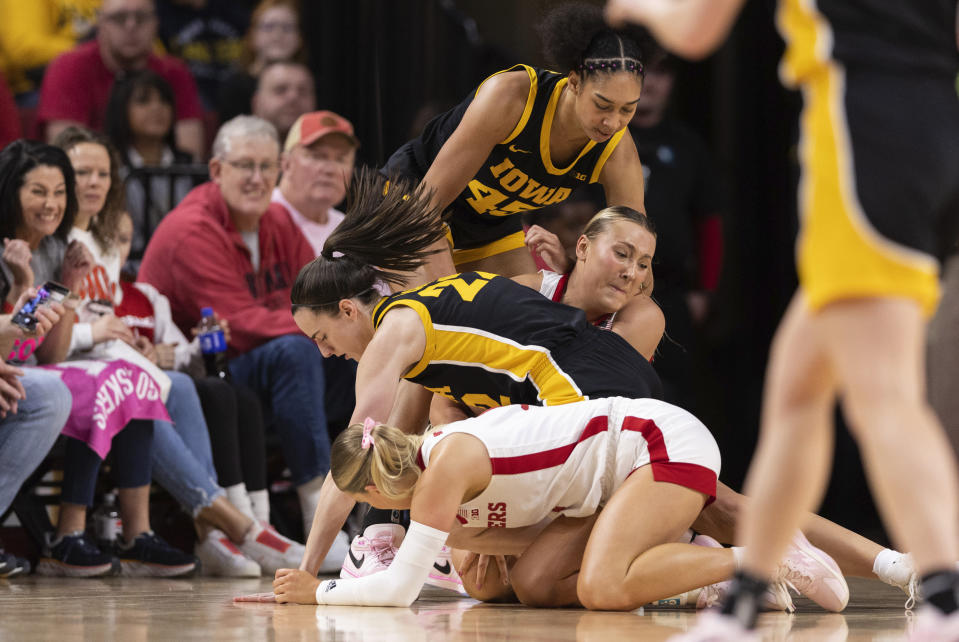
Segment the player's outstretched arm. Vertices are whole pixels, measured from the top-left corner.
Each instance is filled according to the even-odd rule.
[[[606,11],[608,20],[615,26],[630,22],[646,26],[663,47],[685,58],[698,59],[707,56],[724,41],[742,5],[745,0],[608,0]]]

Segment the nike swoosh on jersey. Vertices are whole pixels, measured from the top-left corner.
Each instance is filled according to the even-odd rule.
[[[509,151],[511,151],[517,153],[521,153],[528,154],[532,153],[531,151],[527,150],[520,149],[515,147],[516,146],[512,144],[508,147]]]
[[[450,574],[451,570],[451,566],[449,561],[445,561],[443,566],[441,566],[437,563],[434,562],[434,567],[439,573],[444,574]]]

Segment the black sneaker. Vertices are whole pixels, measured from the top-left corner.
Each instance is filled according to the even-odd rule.
[[[86,539],[83,532],[79,531],[54,539],[51,533],[45,533],[43,551],[36,570],[38,575],[76,577],[93,577],[118,574],[120,568],[118,560],[110,554],[102,552],[96,545]]]
[[[31,567],[27,560],[5,552],[0,546],[0,579],[5,579],[19,575],[24,575],[29,574]]]
[[[173,577],[191,574],[197,569],[198,563],[197,559],[171,546],[160,537],[151,531],[147,531],[137,536],[132,543],[126,545],[119,541],[116,550],[117,554],[120,559],[121,575],[135,577]]]

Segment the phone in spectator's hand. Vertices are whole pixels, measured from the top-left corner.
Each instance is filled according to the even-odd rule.
[[[35,333],[37,324],[36,312],[38,308],[51,302],[63,302],[70,294],[70,289],[61,284],[52,281],[48,281],[39,288],[36,296],[26,302],[14,316],[12,322],[28,333]]]

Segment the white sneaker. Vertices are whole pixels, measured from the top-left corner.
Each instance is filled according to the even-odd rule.
[[[270,525],[254,521],[239,548],[245,555],[258,563],[264,574],[272,577],[279,568],[298,568],[305,552],[304,546],[280,534]]]
[[[959,611],[946,615],[931,605],[927,604],[920,608],[916,617],[909,629],[908,642],[959,642]]]
[[[260,564],[245,556],[241,551],[222,531],[215,529],[209,532],[206,538],[195,547],[194,553],[201,562],[202,575],[225,577],[258,577],[262,574]]]
[[[723,615],[716,611],[707,611],[698,615],[694,626],[684,633],[668,638],[669,642],[759,642],[761,638],[755,630],[749,630],[743,627],[737,619],[731,616]]]
[[[329,550],[320,567],[319,574],[334,574],[342,567],[350,549],[350,545],[348,536],[345,532],[341,530],[337,534]]]
[[[450,554],[451,550],[449,546],[443,546],[432,567],[425,583],[429,585],[453,591],[463,595],[468,595],[463,586],[462,580],[458,574],[452,563]]]
[[[848,603],[849,595],[848,586],[837,564],[828,554],[812,545],[800,531],[794,538],[792,544],[780,564],[775,581],[781,582],[812,600],[828,611],[841,612]]]
[[[887,564],[876,573],[878,579],[887,584],[900,588],[908,596],[904,609],[911,610],[921,598],[919,587],[919,578],[911,554],[900,554],[892,562]]]
[[[340,578],[363,577],[384,570],[389,567],[405,535],[405,528],[395,524],[387,523],[371,525],[367,527],[362,535],[355,538],[350,546],[340,571]]]

